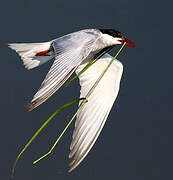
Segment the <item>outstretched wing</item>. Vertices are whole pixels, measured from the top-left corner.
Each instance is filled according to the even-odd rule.
[[[70,148],[71,151],[68,158],[72,158],[70,165],[70,171],[77,167],[82,160],[83,160],[90,150],[94,144],[100,133],[103,127],[108,116],[112,106],[118,94],[121,76],[122,76],[123,68],[122,64],[117,60],[115,60],[110,67],[92,94],[88,99],[88,101],[81,110],[77,116],[75,125],[75,129],[73,133],[73,139]],[[85,97],[88,92],[94,84],[100,75],[104,70],[112,59],[111,55],[106,54],[101,58],[94,64],[82,74],[79,76],[81,88],[80,97]],[[77,74],[85,65],[84,63],[77,68]]]
[[[38,91],[34,96],[29,106],[29,110],[31,110],[43,103],[45,101],[54,93],[59,89],[75,70],[80,63],[87,57],[92,50],[94,44],[99,37],[100,35],[99,31],[98,31],[94,29],[87,29],[89,30],[84,30],[73,33],[67,35],[54,40],[52,43],[52,46],[54,50],[55,56],[55,60],[52,66],[41,85]]]

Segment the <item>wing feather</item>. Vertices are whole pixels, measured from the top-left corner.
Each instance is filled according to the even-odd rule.
[[[94,44],[99,37],[100,36],[100,32],[99,31],[90,29],[91,30],[84,30],[69,34],[65,36],[59,38],[52,41],[52,46],[54,50],[55,56],[55,60],[53,64],[45,78],[36,94],[34,96],[29,106],[29,110],[31,110],[35,108],[41,104],[45,101],[61,87],[64,83],[71,75],[75,70],[80,63],[87,57],[92,50]]]
[[[119,89],[120,80],[123,72],[123,67],[121,63],[117,60],[113,62],[113,63],[90,97],[89,96],[88,101],[81,110],[77,116],[75,125],[75,129],[73,133],[73,139],[70,148],[71,151],[68,157],[72,159],[69,172],[76,168],[85,157],[88,153],[94,144],[98,137],[105,123],[114,102],[117,96]],[[81,88],[80,97],[85,97],[88,92],[109,63],[112,59],[111,55],[106,54],[101,58],[94,64],[82,74],[79,76]],[[80,65],[76,71],[77,73],[86,65],[84,64]]]

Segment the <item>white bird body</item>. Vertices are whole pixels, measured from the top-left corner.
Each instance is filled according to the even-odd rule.
[[[124,38],[122,34],[119,31],[111,32],[114,36],[118,36],[119,37],[114,37],[107,34],[102,33],[101,30],[95,29],[86,29],[66,35],[51,41],[51,42],[22,44],[18,43],[13,44],[9,44],[9,47],[15,50],[21,57],[24,63],[26,68],[31,69],[44,63],[53,58],[55,59],[53,64],[41,85],[41,86],[37,92],[34,96],[31,102],[30,109],[31,110],[35,108],[44,102],[58,90],[71,75],[81,63],[87,59],[92,59],[94,55],[105,48],[113,46],[123,43],[119,41]]]
[[[105,51],[106,49],[125,42],[129,46],[134,46],[134,43],[124,38],[123,34],[115,30],[109,29],[110,30],[100,29],[86,29],[66,35],[52,41],[43,43],[9,44],[9,47],[15,50],[21,57],[26,68],[31,69],[44,63],[54,58],[54,62],[36,94],[34,96],[31,102],[30,110],[34,109],[45,101],[61,87],[74,71],[78,74],[88,62],[100,53]],[[70,147],[71,151],[69,157],[73,159],[70,165],[70,171],[74,169],[85,157],[94,144],[104,125],[113,104],[118,94],[121,76],[122,76],[123,68],[122,64],[117,60],[115,60],[99,83],[95,90],[89,98],[87,103],[83,107],[77,116],[77,118],[73,135],[73,139]],[[85,97],[86,95],[110,62],[112,58],[109,54],[105,54],[96,62],[83,73],[79,77],[80,84],[81,88],[80,95],[81,98]]]

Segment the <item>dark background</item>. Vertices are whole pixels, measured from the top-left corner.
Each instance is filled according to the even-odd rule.
[[[54,151],[50,156],[33,167],[32,163],[35,159],[47,151],[71,117],[77,108],[77,104],[65,110],[55,118],[53,122],[47,127],[22,156],[17,166],[14,179],[23,180],[35,180],[39,179],[48,180],[64,180],[68,179],[73,180],[86,180],[90,179],[95,180],[115,179],[122,180],[173,180],[173,148],[172,93],[173,89],[172,80],[172,67],[173,63],[172,54],[172,4],[168,4],[169,1],[158,0],[158,1],[145,0],[141,1],[137,0],[86,0],[88,1],[76,0],[71,1],[63,0],[54,0],[50,1],[38,0],[7,0],[1,1],[0,10],[0,50],[1,54],[0,63],[0,115],[1,119],[0,132],[0,179],[4,180],[9,178],[12,165],[17,155],[36,130],[58,107],[71,100],[78,97],[79,93],[79,88],[78,81],[73,82],[73,86],[67,88],[63,87],[45,103],[35,110],[31,112],[27,111],[24,105],[31,100],[51,65],[51,62],[29,71],[24,68],[18,55],[7,47],[7,42],[38,42],[47,41],[77,30],[88,28],[113,28],[125,33],[128,38],[137,44],[137,48],[125,48],[118,59],[124,64],[124,72],[121,83],[121,87],[119,95],[106,124],[95,145],[80,166],[71,173],[67,174],[69,149],[74,123],[69,129]]]

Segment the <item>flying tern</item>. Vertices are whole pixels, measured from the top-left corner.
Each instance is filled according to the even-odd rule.
[[[126,46],[135,47],[135,44],[127,39],[121,32],[113,29],[86,29],[75,32],[66,35],[48,42],[38,43],[15,43],[9,44],[9,47],[16,51],[20,56],[26,68],[31,69],[53,59],[54,61],[49,71],[37,92],[34,96],[29,106],[29,110],[32,110],[44,102],[59,89],[72,74],[74,72],[79,73],[91,59],[99,56],[102,52],[106,52],[114,46],[122,44],[126,42]],[[94,144],[100,133],[104,125],[115,100],[118,94],[120,82],[123,71],[123,64],[117,60],[115,60],[102,79],[91,96],[87,99],[88,101],[78,114],[76,119],[72,142],[70,148],[70,153],[68,157],[72,159],[69,172],[76,168],[86,156]],[[80,94],[81,98],[85,97],[113,57],[106,53],[102,57],[83,73],[79,77],[79,82],[81,87]]]

